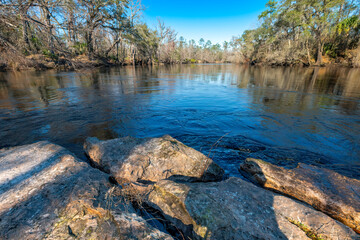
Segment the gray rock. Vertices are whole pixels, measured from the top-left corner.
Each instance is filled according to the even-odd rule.
[[[355,232],[341,223],[320,212],[293,199],[265,190],[239,178],[232,178],[221,182],[197,183],[178,183],[167,180],[157,182],[144,201],[150,206],[162,212],[163,216],[169,221],[171,225],[182,230],[187,236],[193,239],[306,239],[310,238],[317,239],[359,239]]]
[[[360,181],[355,179],[348,178],[330,170],[309,165],[301,164],[296,168],[292,169],[285,169],[257,159],[247,159],[244,163],[240,165],[240,171],[251,180],[265,187],[288,195],[312,205],[316,209],[321,211],[342,222],[353,229],[360,234]]]
[[[95,138],[88,138],[84,145],[85,152],[96,166],[111,174],[119,182],[129,181],[132,182],[140,180],[156,182],[162,179],[179,179],[189,181],[213,181],[222,179],[224,172],[220,167],[209,158],[197,151],[183,144],[170,136],[166,135],[159,138],[147,138],[141,139],[137,138],[127,137],[105,141],[100,141]]]
[[[108,180],[109,176],[96,169],[91,168],[88,164],[80,161],[62,147],[46,142],[39,142],[33,144],[0,151],[0,239],[124,239],[172,239],[169,235],[159,231],[148,224],[142,217],[138,216],[132,206],[126,202],[124,198],[113,193],[117,191],[117,187],[110,184]]]

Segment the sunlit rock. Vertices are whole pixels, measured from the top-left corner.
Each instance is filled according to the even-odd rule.
[[[0,151],[0,239],[172,239],[170,236],[149,225],[142,217],[138,216],[132,206],[125,202],[123,198],[112,193],[118,189],[109,183],[107,174],[90,167],[87,163],[81,162],[62,147],[46,142],[40,142],[33,144]]]
[[[348,178],[330,170],[307,165],[301,164],[296,168],[288,170],[257,159],[247,159],[244,163],[240,165],[240,171],[251,180],[267,188],[275,190],[305,202],[311,205],[315,208],[325,213],[342,222],[360,234],[360,181],[355,179]]]
[[[136,181],[140,180],[156,182],[162,179],[179,179],[187,181],[213,181],[222,179],[224,172],[220,167],[209,158],[197,151],[183,144],[170,136],[166,135],[159,138],[137,138],[127,137],[105,141],[100,141],[96,138],[88,138],[84,145],[85,151],[93,163],[97,166],[113,176],[118,182],[127,181]]]
[[[232,178],[221,182],[197,183],[178,183],[167,180],[157,182],[144,201],[152,207],[160,211],[164,217],[169,221],[170,225],[182,230],[184,234],[192,239],[306,239],[310,238],[317,239],[358,239],[356,233],[346,226],[321,212],[290,198],[266,190],[238,178]]]

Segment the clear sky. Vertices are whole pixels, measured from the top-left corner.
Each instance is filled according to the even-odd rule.
[[[215,1],[211,0],[141,0],[146,9],[143,15],[144,20],[151,26],[155,26],[157,21],[157,17],[161,18],[167,26],[170,26],[178,32],[178,37],[182,36],[188,40],[193,39],[197,41],[201,38],[212,41],[212,43],[220,43],[231,40],[232,36],[236,36],[241,35],[244,30],[257,27],[258,25],[257,16],[265,9],[265,5],[268,0],[219,0]]]

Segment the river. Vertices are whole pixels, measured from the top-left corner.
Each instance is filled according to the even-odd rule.
[[[168,134],[211,157],[223,167],[229,175],[238,176],[237,167],[247,157],[259,158],[286,167],[296,167],[299,162],[330,168],[348,176],[360,179],[360,69],[334,67],[330,68],[264,67],[224,64],[205,64],[201,65],[178,65],[147,67],[125,67],[64,72],[51,71],[31,72],[10,72],[0,73],[0,148],[26,144],[41,140],[47,140],[64,146],[81,158],[85,159],[82,148],[85,137],[94,136],[104,140],[123,136],[152,137]]]

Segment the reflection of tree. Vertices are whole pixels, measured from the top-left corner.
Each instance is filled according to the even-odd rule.
[[[253,106],[261,115],[262,120],[259,127],[264,129],[260,134],[269,141],[280,146],[304,148],[319,153],[336,158],[346,156],[350,162],[356,159],[357,150],[344,154],[340,153],[346,144],[350,149],[358,146],[358,141],[355,136],[359,130],[356,116],[359,109],[360,88],[359,79],[360,70],[343,68],[279,68],[261,67],[243,67],[239,74],[238,87],[247,88],[253,102]]]
[[[265,97],[266,101],[263,101],[271,106],[275,106],[275,102],[279,105],[285,103],[291,106],[291,110],[296,109],[300,111],[306,108],[318,109],[325,106],[330,107],[336,105],[343,107],[346,112],[350,105],[352,110],[358,109],[358,103],[353,101],[349,103],[347,98],[360,98],[360,84],[358,80],[360,77],[360,69],[334,68],[287,68],[279,67],[275,68],[269,67],[241,67],[238,76],[238,82],[237,84],[239,88],[246,88],[250,86],[260,87],[254,90],[257,94],[253,96],[259,98],[254,101],[259,102]],[[329,95],[347,97],[340,100]],[[290,92],[300,92],[301,94],[295,97]]]
[[[12,107],[11,100],[10,102],[9,96],[10,98],[9,91],[9,87],[8,83],[4,77],[4,73],[0,73],[0,94],[1,108],[7,109],[11,109]]]
[[[3,73],[1,76],[2,82],[6,83],[2,86],[5,86],[8,97],[7,98],[13,103],[13,107],[19,110],[24,111],[32,110],[34,108],[42,108],[47,106],[51,102],[61,101],[62,97],[62,93],[58,91],[59,87],[55,72],[51,71],[41,73],[35,72],[15,72]]]
[[[244,91],[230,88],[229,97],[249,97],[254,104],[248,107],[257,106],[269,118],[265,121],[278,121],[273,116],[284,115],[294,117],[304,116],[309,118],[302,127],[315,132],[324,127],[319,121],[314,121],[310,118],[326,112],[321,109],[329,108],[341,110],[336,112],[337,116],[343,117],[342,113],[351,115],[358,110],[360,94],[360,70],[343,68],[316,68],[254,67],[243,65],[227,65],[205,64],[203,65],[176,65],[136,67],[131,66],[119,68],[87,70],[76,72],[57,73],[53,71],[43,72],[17,72],[0,74],[0,114],[8,119],[6,123],[2,122],[2,128],[0,145],[30,143],[42,138],[47,138],[61,144],[76,143],[79,147],[85,137],[93,135],[103,139],[128,135],[155,134],[159,131],[165,131],[162,125],[172,121],[166,130],[178,128],[184,129],[190,126],[208,126],[204,121],[219,117],[217,111],[205,110],[206,114],[200,119],[195,105],[187,109],[173,103],[187,97],[192,98],[192,94],[212,95],[201,91],[208,89],[217,92],[216,85],[234,86],[248,90]],[[193,96],[201,101],[201,96]],[[288,118],[283,121],[294,121]],[[194,114],[193,122],[189,122]]]

